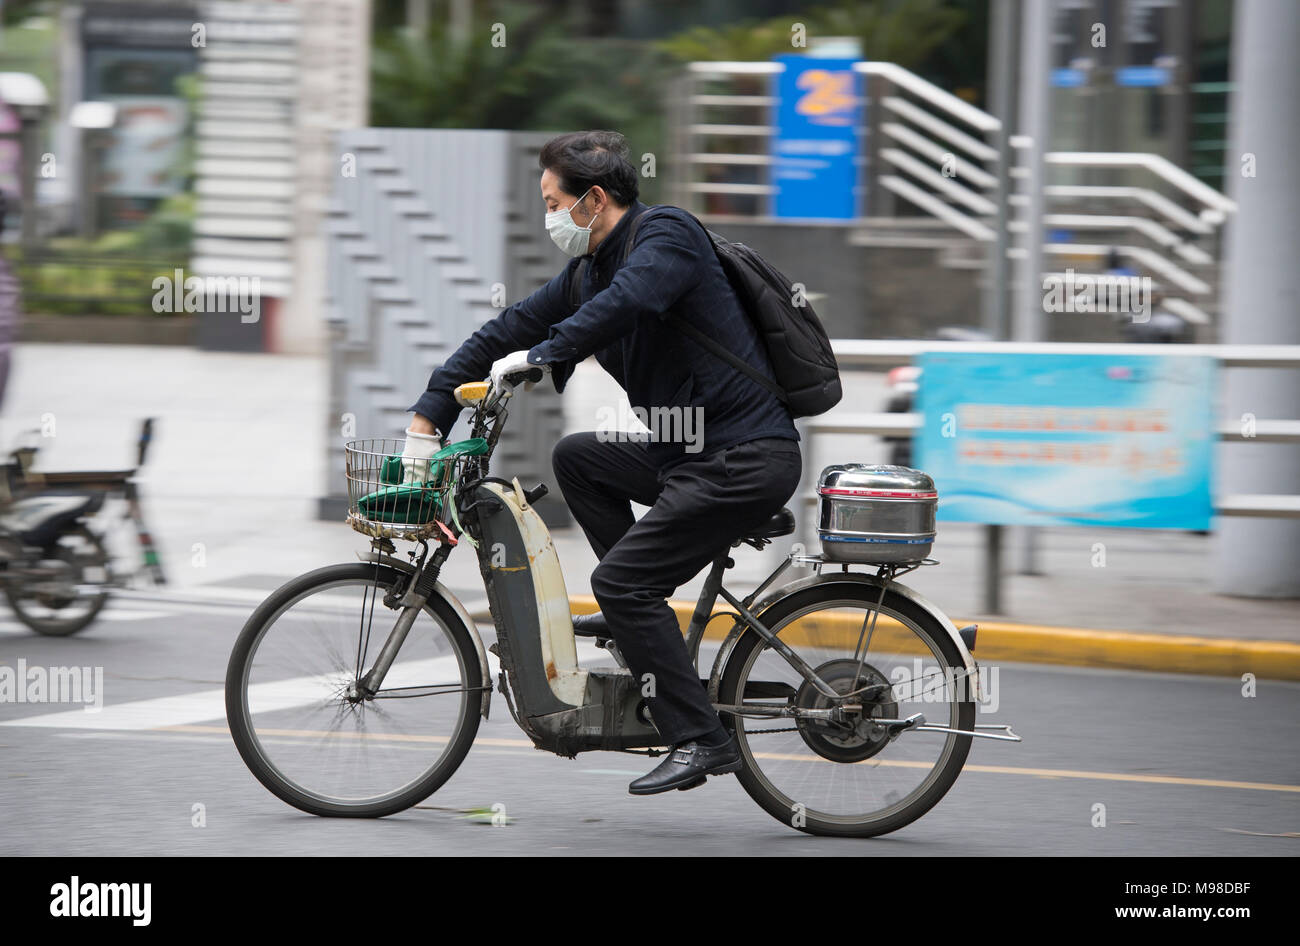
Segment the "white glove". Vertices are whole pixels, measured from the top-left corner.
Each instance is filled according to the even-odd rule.
[[[430,458],[442,448],[441,439],[435,435],[419,433],[406,429],[406,439],[401,461],[403,468],[402,484],[407,484],[427,481],[430,477]]]
[[[519,350],[495,361],[491,367],[489,376],[494,390],[501,390],[506,376],[530,368],[539,369],[546,373],[550,371],[549,365],[542,365],[528,362],[528,350]],[[528,381],[524,385],[524,391],[530,391],[534,386],[535,382]]]

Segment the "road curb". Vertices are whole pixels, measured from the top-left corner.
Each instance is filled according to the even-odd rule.
[[[972,622],[979,625],[974,656],[984,666],[999,661],[1050,664],[1236,677],[1249,673],[1261,679],[1300,680],[1300,644],[1282,641],[1193,636],[1022,624],[997,621],[953,621],[959,627]],[[696,603],[689,601],[669,600],[683,630],[687,627]],[[570,596],[573,613],[589,613],[599,608],[592,596]],[[705,638],[721,639],[731,627],[729,621],[711,624]]]

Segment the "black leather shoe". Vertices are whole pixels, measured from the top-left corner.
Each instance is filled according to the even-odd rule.
[[[603,638],[607,639],[612,637],[603,614],[598,611],[590,614],[572,615],[573,633],[577,636]]]
[[[664,760],[648,774],[630,783],[629,793],[635,795],[647,795],[673,790],[687,790],[704,784],[707,776],[736,772],[742,767],[740,754],[733,738],[724,745],[717,747],[710,747],[691,741],[673,749]]]

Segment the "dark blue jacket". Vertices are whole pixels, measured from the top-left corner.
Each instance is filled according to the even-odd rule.
[[[478,329],[431,377],[427,389],[409,409],[427,417],[446,435],[461,410],[452,393],[458,384],[486,378],[493,361],[513,351],[528,349],[530,362],[550,365],[556,389],[562,391],[577,362],[594,354],[599,364],[624,388],[633,407],[698,409],[696,429],[703,433],[703,446],[654,441],[646,446],[653,461],[664,467],[750,440],[771,437],[799,440],[790,413],[773,394],[663,321],[663,316],[672,312],[711,336],[745,361],[771,377],[771,365],[755,329],[726,278],[707,235],[683,210],[661,207],[638,226],[634,248],[623,263],[624,246],[631,221],[649,208],[636,200],[592,255],[581,291],[582,305],[575,310],[569,300],[569,283],[579,259],[572,260],[555,278]]]

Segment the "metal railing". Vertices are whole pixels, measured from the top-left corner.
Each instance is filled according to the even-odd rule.
[[[1112,250],[1136,272],[1168,292],[1167,306],[1193,323],[1210,324],[1218,295],[1219,232],[1236,205],[1221,193],[1159,155],[1139,153],[1050,152],[1043,160],[1065,180],[1045,186],[1045,195],[1053,205],[1042,221],[1050,229],[1071,231],[1070,239],[1048,241],[1044,247],[1048,256],[1097,259],[1099,273]],[[850,242],[866,245],[882,242],[882,233],[902,232],[917,211],[992,250],[997,241],[1000,120],[894,63],[862,62],[853,67],[863,77],[863,156],[859,158],[860,183],[867,197],[867,213]],[[716,223],[732,219],[772,221],[767,205],[775,191],[768,143],[777,132],[769,117],[778,100],[771,82],[784,68],[779,62],[691,62],[675,98],[674,143],[684,174],[673,181],[673,200]],[[1007,215],[1026,207],[1026,196],[1010,192],[1005,195]],[[1009,191],[1024,177],[1024,168],[1008,167]],[[1029,143],[1023,135],[1008,136],[1012,155]],[[1010,232],[1025,230],[1023,219],[1008,222]],[[1023,257],[1024,248],[1011,248],[1008,257]],[[1100,212],[1093,210],[1099,200],[1109,205]],[[1076,241],[1073,230],[1089,236]]]

